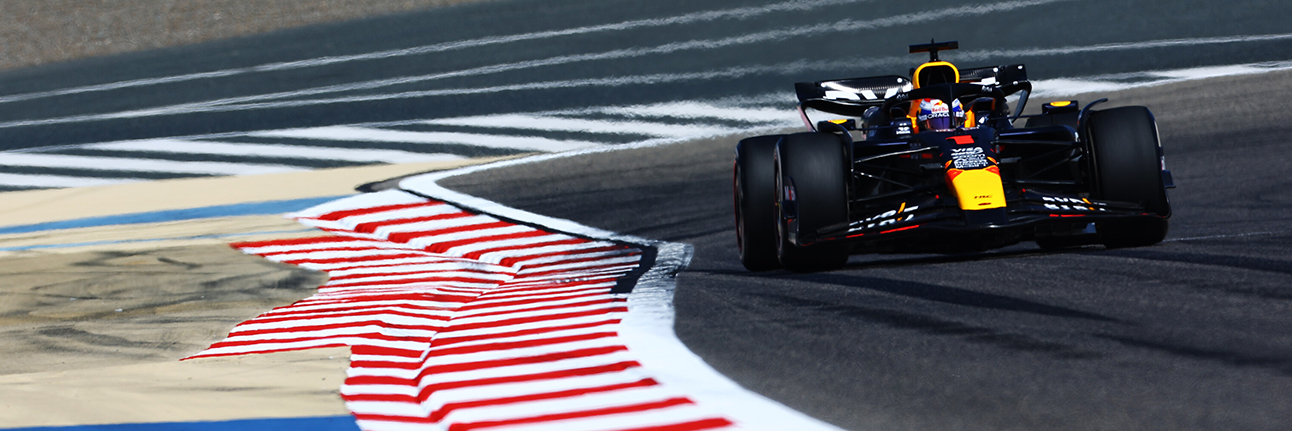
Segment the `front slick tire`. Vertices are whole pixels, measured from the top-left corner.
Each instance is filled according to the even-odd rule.
[[[780,269],[776,251],[775,200],[775,182],[773,170],[773,154],[777,143],[781,137],[777,135],[747,138],[737,143],[733,171],[733,192],[738,252],[742,265],[752,272]]]
[[[1161,174],[1159,138],[1154,117],[1147,108],[1140,106],[1129,106],[1093,112],[1090,121],[1090,137],[1099,197],[1106,200],[1139,203],[1152,215],[1137,219],[1120,220],[1097,223],[1096,227],[1101,243],[1110,248],[1147,246],[1161,242],[1168,233],[1168,221],[1171,211]]]
[[[847,184],[849,180],[848,163],[841,140],[832,134],[818,133],[801,133],[786,136],[776,147],[775,164],[777,211],[777,257],[782,266],[789,270],[799,272],[822,271],[840,268],[847,263],[848,251],[846,244],[816,244],[798,246],[788,241],[791,234],[798,238],[813,237],[821,228],[846,224],[848,220]]]

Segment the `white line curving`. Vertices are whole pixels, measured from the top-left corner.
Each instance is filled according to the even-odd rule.
[[[328,160],[359,162],[405,163],[456,160],[464,158],[451,154],[419,153],[394,150],[337,148],[331,147],[217,142],[213,141],[195,141],[179,139],[150,139],[148,140],[122,141],[82,145],[77,148],[102,150],[188,154],[200,154]]]
[[[0,185],[11,187],[54,188],[83,187],[129,183],[134,182],[147,181],[146,179],[132,178],[106,178],[71,176],[0,173]]]
[[[273,137],[370,142],[392,142],[426,144],[459,144],[495,148],[515,149],[537,151],[567,151],[601,146],[602,143],[572,140],[560,140],[537,137],[444,132],[422,132],[369,128],[349,126],[328,126],[314,128],[290,129],[256,132],[247,135],[257,137]]]
[[[503,36],[497,36],[359,54],[321,57],[311,59],[263,64],[256,66],[154,78],[147,78],[39,92],[0,96],[0,103],[5,103],[57,96],[149,86],[205,79],[212,79],[251,73],[290,70],[360,61],[367,61],[426,54],[484,46],[583,34],[677,25],[713,21],[721,19],[746,19],[770,13],[790,11],[806,11],[818,8],[872,0],[822,0],[808,1],[796,0],[762,6],[706,11],[665,18],[634,20],[611,24],[597,25]]]
[[[636,134],[660,137],[675,137],[698,136],[738,132],[741,129],[692,124],[674,124],[653,122],[601,120],[520,114],[500,114],[494,115],[447,118],[424,121],[427,125],[448,125],[530,130],[577,132],[613,134]],[[780,112],[783,117],[786,112]]]
[[[182,161],[134,158],[78,156],[72,155],[24,153],[0,153],[0,166],[21,166],[71,169],[177,173],[215,175],[246,175],[303,171],[304,169],[283,165]]]

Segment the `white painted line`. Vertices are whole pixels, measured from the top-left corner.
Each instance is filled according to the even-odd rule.
[[[0,185],[15,187],[50,188],[60,188],[83,187],[118,184],[143,181],[146,179],[128,178],[106,178],[27,174],[0,173]]]
[[[452,233],[433,236],[421,236],[408,240],[408,244],[428,247],[440,243],[483,237],[493,235],[510,234],[535,231],[527,226],[510,226],[498,228],[483,229]],[[462,254],[450,250],[446,255],[459,256]]]
[[[497,421],[522,418],[537,417],[556,412],[602,409],[634,404],[655,402],[682,395],[661,386],[624,389],[616,391],[585,394],[577,397],[526,401],[497,405],[474,406],[452,410],[444,419],[444,423],[467,423]],[[650,410],[643,412],[633,412],[648,417],[627,419],[621,416],[615,417],[621,421],[617,425],[623,428],[637,428],[642,427],[641,421],[651,420],[659,421],[665,410]],[[572,421],[564,420],[544,425],[553,429],[568,430]],[[601,380],[600,385],[624,380],[623,377],[611,375]],[[448,401],[470,401],[460,399],[438,400],[431,406],[441,405]],[[603,430],[614,429],[612,424],[612,428],[591,428],[595,430]],[[674,424],[684,420],[669,419]]]
[[[1292,231],[1267,231],[1265,232],[1258,232],[1234,234],[1226,234],[1194,237],[1174,238],[1170,238],[1163,241],[1165,242],[1189,241],[1200,240],[1246,237],[1251,236],[1262,236],[1287,234],[1292,233]]]
[[[572,325],[595,324],[596,327],[612,327],[618,323],[620,314],[602,314],[600,315],[571,317],[551,320],[509,324],[504,331],[516,332],[538,329],[548,329],[561,326]],[[438,338],[450,341],[486,335],[492,335],[500,333],[499,328],[475,328],[477,329],[457,330],[450,333],[440,333]],[[598,286],[592,290],[604,291],[606,287],[612,286],[613,282],[602,286]]]
[[[691,119],[712,118],[731,121],[758,122],[784,122],[788,117],[793,124],[798,124],[797,113],[792,109],[758,108],[747,108],[716,105],[691,101],[660,104],[588,109],[582,112],[591,112],[634,117],[667,117]],[[788,100],[791,104],[793,99]]]
[[[464,217],[448,219],[425,221],[416,221],[405,223],[392,223],[378,227],[373,233],[384,237],[394,233],[407,232],[432,231],[451,227],[477,225],[499,222],[499,220],[493,217],[485,215],[469,215]],[[323,220],[313,220],[303,219],[297,221],[306,224],[315,224]],[[354,226],[343,219],[337,222],[341,226]]]
[[[459,144],[497,148],[552,152],[598,147],[603,144],[592,142],[559,140],[537,137],[530,137],[443,132],[418,132],[346,126],[330,126],[313,128],[276,130],[250,133],[249,136],[352,141],[413,143],[420,144]]]
[[[18,94],[6,96],[0,96],[0,103],[5,103],[74,94],[115,90],[116,89],[155,85],[201,79],[209,79],[235,75],[249,72],[249,69],[228,69],[218,71],[197,73],[157,78],[149,78],[78,87],[48,91]]]
[[[613,50],[599,53],[575,54],[511,63],[499,64],[442,73],[397,77],[260,95],[239,97],[159,108],[163,110],[197,109],[221,105],[254,103],[264,101],[371,89],[465,76],[478,76],[541,67],[585,62],[670,54],[686,51],[709,50],[781,40],[797,37],[809,37],[835,33],[877,29],[1000,12],[1071,0],[1019,0],[988,4],[982,4],[940,9],[869,20],[844,19],[836,22],[785,28],[717,39],[695,40],[668,43],[652,47]]]
[[[381,193],[365,193],[353,196],[345,202],[337,201],[332,201],[293,213],[284,214],[289,218],[317,218],[338,211],[347,211],[359,207],[375,207],[393,205],[420,205],[425,204],[427,200],[414,196],[399,196],[403,199],[394,199]],[[383,238],[375,242],[388,242]]]
[[[647,85],[702,80],[728,79],[760,74],[795,74],[807,71],[858,65],[858,61],[795,62],[777,65],[739,67],[713,71],[672,74],[644,75],[609,78],[543,82],[490,87],[419,91],[334,98],[223,106],[210,106],[173,110],[157,109],[105,114],[0,123],[0,128],[58,124],[200,112],[212,112],[283,108],[331,104],[458,95],[497,93],[502,92],[602,86],[607,87],[634,85]],[[902,65],[910,63],[908,58],[893,57],[865,61],[867,65],[882,64]],[[1251,73],[1276,71],[1283,69],[1261,64],[1248,64]],[[390,124],[412,124],[417,122],[400,122]],[[583,111],[562,111],[561,113],[587,112]],[[1119,88],[1110,86],[1097,88]],[[606,112],[613,113],[613,108]]]
[[[81,148],[106,150],[198,154],[273,157],[320,160],[338,160],[354,162],[369,162],[402,163],[457,160],[464,157],[450,154],[419,153],[393,150],[337,148],[329,147],[264,144],[232,143],[175,139],[152,139],[148,140],[127,141],[91,144],[76,147]]]
[[[285,108],[308,106],[447,96],[588,87],[612,87],[636,85],[654,85],[678,82],[727,79],[763,74],[794,74],[806,71],[830,68],[846,65],[855,65],[856,61],[830,61],[826,62],[797,62],[775,65],[738,67],[713,71],[670,74],[646,75],[561,81],[553,81],[489,87],[418,91],[320,99],[195,108],[186,112],[211,112]],[[105,116],[88,116],[57,119],[0,123],[0,129],[32,125],[91,121],[110,118]],[[1253,73],[1277,71],[1282,68],[1262,67],[1254,63],[1249,70]],[[162,115],[182,112],[149,111],[136,113],[141,116]],[[1120,89],[1130,87],[1118,87],[1109,83],[1098,83],[1105,86],[1092,88]],[[895,64],[909,64],[909,59],[902,61],[889,61]],[[115,114],[111,118],[121,118],[127,114]],[[1035,85],[1046,81],[1033,81]],[[877,61],[866,64],[881,63]]]
[[[265,258],[276,261],[313,260],[333,259],[337,259],[359,257],[373,257],[381,255],[401,255],[409,253],[408,249],[393,248],[391,249],[369,250],[355,250],[347,249],[305,252],[299,253],[273,255]]]
[[[384,225],[397,224],[406,224],[405,220],[416,218],[458,213],[462,213],[460,210],[450,205],[432,205],[361,214],[340,218],[334,222],[347,229],[353,230],[357,225],[370,222],[388,222]]]
[[[345,249],[370,249],[378,247],[387,248],[399,248],[374,241],[353,241],[347,244],[328,247],[322,247],[317,244],[279,245],[264,247],[242,248],[251,253],[267,255],[277,253],[282,254],[301,253],[320,250]]]
[[[530,423],[523,423],[497,429],[501,431],[593,431],[631,429],[669,429],[680,423],[711,418],[712,412],[691,404],[683,404],[638,412],[627,412],[610,415],[600,415],[552,421],[537,421]],[[373,431],[397,431],[394,429],[382,429]],[[632,428],[625,427],[624,424],[632,424]],[[471,411],[463,408],[463,412]]]
[[[427,255],[426,257],[409,257],[393,259],[384,259],[367,261],[359,263],[351,262],[329,263],[309,263],[298,265],[307,268],[322,271],[326,271],[341,268],[356,268],[386,266],[393,266],[412,263],[435,262],[444,260],[444,257]]]
[[[963,6],[862,21],[850,19],[829,23],[787,28],[717,39],[674,42],[653,47],[623,49],[597,53],[568,55],[433,74],[391,78],[258,95],[237,97],[115,113],[0,123],[0,128],[179,114],[201,112],[217,112],[290,107],[420,97],[453,94],[473,94],[480,91],[457,92],[453,90],[419,91],[392,94],[343,97],[317,100],[267,101],[381,88],[465,76],[477,76],[556,65],[670,54],[678,52],[709,50],[803,37],[809,37],[835,33],[877,29],[994,13],[1071,0],[1027,0]],[[564,81],[568,83],[597,83],[605,79]],[[531,87],[523,85],[496,87],[502,89],[527,89]],[[756,70],[731,69],[738,75],[746,75]],[[678,74],[679,81],[691,74]],[[705,79],[703,74],[691,79]],[[622,86],[632,82],[623,80]],[[647,81],[642,83],[653,84],[658,82]]]
[[[454,247],[446,252],[455,255],[465,255],[475,251],[495,249],[504,247],[525,245],[530,244],[538,244],[571,239],[572,237],[562,234],[552,234],[552,235],[505,240],[481,242]]]
[[[1038,97],[1057,97],[1096,92],[1112,92],[1145,87],[1149,87],[1194,80],[1228,76],[1236,76],[1265,73],[1284,70],[1292,70],[1292,61],[1285,62],[1205,67],[1165,71],[1153,71],[1130,74],[1122,74],[1073,79],[1064,78],[1033,81],[1034,95]],[[1135,82],[1120,81],[1127,78],[1141,78],[1142,80]]]
[[[797,0],[763,6],[699,12],[665,18],[634,20],[617,23],[580,27],[569,29],[545,31],[506,36],[491,37],[369,53],[346,56],[335,56],[265,65],[258,68],[267,71],[319,66],[354,61],[372,60],[423,54],[491,45],[609,31],[619,31],[642,28],[668,26],[711,21],[722,19],[746,19],[771,13],[790,11],[804,11],[824,7],[859,2],[866,2],[871,0]]]
[[[1138,42],[1124,42],[1100,44],[1085,46],[1072,46],[1053,48],[1031,48],[1012,50],[981,50],[961,55],[954,55],[957,60],[975,60],[993,58],[1008,58],[1026,56],[1040,56],[1067,55],[1081,53],[1118,51],[1157,48],[1178,47],[1275,41],[1284,41],[1292,39],[1292,32],[1282,34],[1245,35],[1214,37],[1167,39]]]
[[[215,162],[172,161],[149,159],[77,156],[69,155],[22,153],[0,153],[0,166],[25,166],[97,170],[107,170],[218,175],[246,175],[302,171],[306,169],[280,165],[246,164]]]
[[[364,61],[425,54],[507,43],[610,31],[620,31],[638,28],[667,26],[725,19],[746,19],[765,14],[788,11],[805,11],[821,7],[867,1],[871,0],[827,0],[807,1],[795,0],[763,6],[699,12],[665,18],[624,21],[619,23],[598,25],[504,36],[497,36],[351,55],[318,57],[312,59],[265,64],[244,68],[236,68],[156,78],[148,78],[40,92],[0,96],[0,103],[4,103],[65,95],[114,90],[204,79],[210,79],[259,72],[269,72],[322,66],[357,61]]]
[[[391,341],[375,339],[368,339],[361,337],[350,337],[296,341],[287,341],[273,344],[273,349],[290,350],[300,350],[321,347],[333,346],[337,344],[360,345],[370,345],[395,349],[414,350],[424,350],[427,343],[411,341]],[[206,351],[213,355],[226,355],[252,353],[258,349],[265,350],[264,345],[244,345],[213,348]]]
[[[628,256],[622,257],[603,259],[595,261],[570,263],[529,268],[523,269],[517,273],[518,276],[530,274],[538,272],[546,272],[550,271],[574,269],[584,267],[618,264],[636,264],[641,260],[640,256]],[[532,266],[532,262],[525,262]]]
[[[792,74],[810,70],[848,65],[855,65],[856,61],[833,61],[829,62],[796,62],[778,65],[738,67],[714,71],[617,77],[543,82],[472,88],[459,88],[391,93],[381,93],[342,97],[238,104],[208,103],[191,104],[124,112],[0,123],[0,129],[28,126],[58,124],[208,112],[225,112],[302,107],[335,104],[461,95],[487,94],[507,92],[589,87],[613,87],[635,85],[652,85],[690,81],[728,79],[760,74]]]
[[[328,272],[333,278],[327,283],[347,283],[357,280],[363,280],[379,276],[398,276],[404,274],[411,274],[431,272],[437,272],[446,273],[459,271],[469,277],[503,279],[511,277],[509,276],[490,274],[486,274],[485,271],[501,274],[509,268],[492,265],[480,264],[470,266],[457,262],[442,262],[415,264],[410,264],[391,267],[360,267],[341,270],[333,270]],[[335,277],[349,277],[339,280]]]
[[[632,121],[591,120],[586,119],[518,114],[463,117],[429,120],[423,124],[507,128],[534,130],[614,134],[636,134],[660,137],[682,137],[732,133],[741,130],[716,126],[659,123]]]
[[[412,327],[423,326],[430,328],[435,325],[427,325],[433,321],[426,316],[437,316],[447,321],[451,314],[446,311],[436,314],[421,314],[417,316],[409,316],[396,313],[371,313],[372,310],[363,310],[367,312],[358,315],[336,314],[329,314],[291,319],[287,319],[265,323],[253,323],[239,326],[230,331],[230,339],[236,336],[245,339],[262,339],[275,338],[279,339],[296,338],[306,338],[322,332],[315,331],[305,331],[293,332],[284,330],[304,327],[346,324],[349,325],[332,330],[340,330],[350,334],[361,333],[365,331],[370,332],[377,325],[361,325],[359,324],[380,320],[390,323]],[[243,332],[264,331],[262,330],[278,330],[276,332],[252,336],[237,335]],[[451,307],[457,304],[439,304],[440,309]],[[435,305],[422,305],[428,308],[437,306]],[[442,323],[439,328],[443,327]]]
[[[528,256],[550,253],[568,252],[575,253],[579,250],[603,247],[613,245],[613,243],[603,242],[593,242],[580,244],[538,247],[514,250],[508,250],[484,253],[480,255],[479,260],[485,262],[496,263],[508,258],[524,258]],[[534,261],[536,259],[520,259],[524,262]]]

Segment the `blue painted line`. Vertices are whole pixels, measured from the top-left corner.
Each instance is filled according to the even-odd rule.
[[[128,240],[114,240],[56,244],[46,244],[0,248],[0,251],[13,251],[54,248],[62,248],[101,245],[110,244],[133,243],[175,240],[206,239],[215,239],[242,236],[268,234],[282,234],[297,233],[315,231],[313,227],[294,230],[260,231],[214,235],[203,235],[179,237],[155,238]]]
[[[212,422],[143,423],[133,424],[84,425],[70,426],[16,428],[5,428],[6,431],[234,431],[293,431],[300,430],[323,431],[360,431],[353,416],[345,416],[296,418],[254,419]]]
[[[128,214],[87,218],[72,220],[13,226],[0,228],[0,234],[26,233],[49,230],[162,222],[234,216],[281,214],[301,210],[344,197],[344,195],[324,197],[247,203]]]

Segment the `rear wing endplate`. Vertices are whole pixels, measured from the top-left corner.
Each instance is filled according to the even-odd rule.
[[[992,85],[1000,87],[1007,96],[1023,90],[1030,90],[1031,86],[1028,80],[1025,66],[1021,64],[964,69],[960,71],[960,83],[964,83],[984,85]]]

